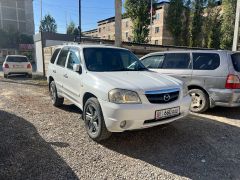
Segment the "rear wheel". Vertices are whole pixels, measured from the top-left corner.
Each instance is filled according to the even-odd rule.
[[[27,74],[28,78],[32,78],[32,74],[28,74],[28,76]]]
[[[59,107],[63,105],[64,99],[65,98],[59,98],[57,93],[57,89],[54,81],[53,80],[50,84],[50,95],[52,102],[54,106]]]
[[[206,93],[199,89],[193,89],[189,91],[189,93],[192,98],[192,100],[190,108],[191,111],[197,113],[202,113],[206,111],[210,106],[210,103],[208,95]]]
[[[83,117],[83,118],[85,122],[85,127],[88,134],[90,138],[94,139],[93,140],[98,142],[106,139],[110,137],[111,136],[111,132],[108,131],[106,127],[100,104],[96,98],[92,98],[88,99],[84,106]]]

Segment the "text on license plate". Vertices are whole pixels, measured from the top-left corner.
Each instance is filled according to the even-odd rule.
[[[176,116],[180,114],[180,107],[177,107],[173,108],[167,109],[156,111],[155,118],[158,119],[164,119],[170,117]]]

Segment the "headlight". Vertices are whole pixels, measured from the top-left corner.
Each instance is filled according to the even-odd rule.
[[[140,104],[141,102],[141,101],[137,93],[133,91],[121,89],[114,89],[109,92],[109,101],[113,103],[120,104]]]
[[[182,86],[183,90],[183,95],[184,97],[188,95],[189,95],[188,90],[188,88],[186,84],[184,82]]]

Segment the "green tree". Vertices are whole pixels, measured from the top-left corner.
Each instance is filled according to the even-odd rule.
[[[71,21],[67,28],[67,34],[70,35],[78,36],[79,35],[79,31],[78,27],[76,27],[75,23],[72,21]]]
[[[204,0],[195,0],[193,3],[193,8],[192,19],[190,27],[190,46],[193,47],[198,47],[202,45],[202,40],[201,42],[202,36],[202,32],[203,18]]]
[[[231,49],[232,47],[233,40],[234,28],[235,18],[236,8],[236,4],[237,0],[224,0],[222,1],[223,11],[223,17],[221,29],[222,36],[221,41],[221,48],[224,49]]]
[[[166,19],[167,25],[168,30],[169,30],[172,35],[174,39],[174,45],[181,45],[183,28],[183,19],[184,19],[183,15],[184,5],[183,0],[170,0],[170,1],[169,5]]]
[[[126,12],[127,16],[130,17],[133,23],[133,42],[141,43],[145,43],[148,42],[149,31],[150,19],[150,0],[126,0],[124,5]]]
[[[187,46],[189,46],[190,36],[190,23],[191,7],[191,0],[187,0],[185,3],[184,7],[185,5],[185,7],[183,12],[184,16],[182,28],[183,28],[182,31],[182,45]]]
[[[46,14],[48,15],[45,15],[43,20],[41,22],[41,26],[40,24],[39,30],[42,32],[52,32],[56,33],[57,31],[57,25],[55,20],[50,14]]]

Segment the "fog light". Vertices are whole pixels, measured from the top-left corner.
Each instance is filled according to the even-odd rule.
[[[127,122],[126,121],[122,121],[120,124],[120,127],[123,128],[125,127]]]

